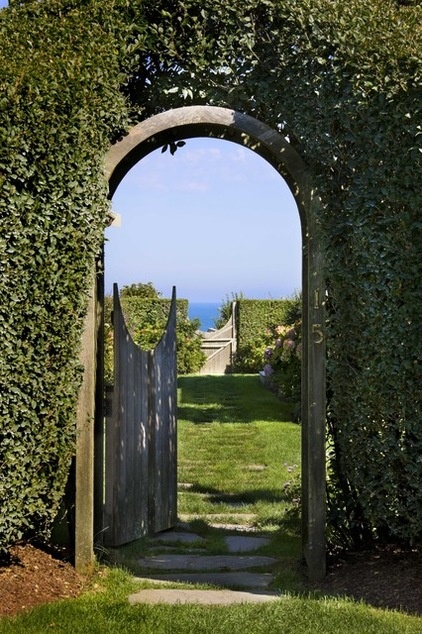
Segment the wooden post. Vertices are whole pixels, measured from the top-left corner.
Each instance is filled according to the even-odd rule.
[[[97,326],[96,293],[96,285],[95,272],[92,276],[91,289],[81,342],[80,360],[84,368],[83,379],[79,394],[76,427],[76,471],[75,494],[75,568],[77,572],[83,573],[88,572],[94,565],[93,536],[94,516],[94,433],[96,362],[96,334]]]
[[[94,437],[94,480],[93,484],[94,506],[94,546],[101,548],[103,544],[104,532],[104,491],[105,469],[105,441],[105,402],[106,396],[104,378],[104,309],[105,303],[104,280],[104,246],[97,263],[95,296],[96,300],[96,348],[96,381],[95,404]]]
[[[326,345],[325,340],[325,289],[323,281],[321,245],[315,234],[316,230],[315,224],[310,219],[304,240],[303,271],[303,312],[302,321],[303,343],[302,368],[302,537],[303,553],[308,569],[309,581],[320,581],[326,576],[326,489],[325,456],[326,395],[325,370]],[[318,206],[318,198],[311,200],[313,207]]]

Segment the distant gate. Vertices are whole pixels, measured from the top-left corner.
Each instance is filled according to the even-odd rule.
[[[233,357],[236,350],[236,321],[235,316],[236,302],[232,302],[232,313],[230,318],[224,326],[218,330],[211,330],[207,332],[201,332],[202,340],[201,347],[207,358],[205,365],[201,369],[199,374],[216,375],[221,375],[231,371],[233,361]]]
[[[104,545],[117,546],[132,541],[148,534],[153,534],[175,526],[177,519],[177,433],[176,429],[177,387],[176,358],[176,295],[174,287],[169,317],[165,332],[154,350],[144,352],[134,343],[126,326],[120,303],[118,288],[115,283],[114,288],[113,323],[114,327],[114,386],[109,392],[109,400],[106,417],[104,540]]]

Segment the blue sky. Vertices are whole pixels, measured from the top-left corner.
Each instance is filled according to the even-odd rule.
[[[169,152],[155,151],[140,161],[127,175],[120,185],[113,199],[113,210],[121,216],[121,227],[107,228],[105,250],[106,292],[111,292],[113,282],[123,285],[138,282],[151,282],[166,297],[170,296],[172,285],[176,286],[177,296],[195,302],[219,302],[240,291],[248,298],[278,298],[288,296],[301,288],[301,246],[299,217],[295,201],[283,179],[266,161],[248,149],[227,141],[199,138],[190,140],[172,156]]]

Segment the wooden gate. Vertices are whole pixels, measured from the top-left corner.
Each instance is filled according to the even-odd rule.
[[[232,313],[230,318],[224,326],[218,330],[211,330],[207,332],[201,332],[202,340],[201,347],[207,358],[205,363],[199,373],[203,375],[221,375],[231,371],[233,360],[233,356],[236,350],[236,322],[235,318],[236,302],[232,302]]]
[[[126,326],[120,303],[118,288],[115,283],[113,305],[114,347],[114,387],[109,391],[105,435],[105,496],[104,519],[104,545],[116,546],[133,541],[148,534],[153,534],[173,527],[177,520],[177,436],[176,427],[177,387],[176,356],[176,295],[174,287],[169,317],[165,332],[154,350],[150,351],[141,350],[134,342]]]

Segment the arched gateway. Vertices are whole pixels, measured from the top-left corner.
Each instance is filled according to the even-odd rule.
[[[308,567],[309,578],[316,581],[325,577],[325,387],[324,288],[321,269],[322,259],[321,249],[315,234],[319,199],[313,189],[308,168],[296,150],[276,131],[252,117],[224,108],[204,106],[193,106],[175,109],[154,116],[138,124],[119,142],[111,147],[106,158],[106,171],[111,198],[127,172],[146,155],[172,141],[198,137],[213,137],[235,142],[251,149],[269,162],[286,181],[296,201],[300,217],[302,234],[302,294],[303,298],[302,333],[303,348],[302,363],[302,539],[303,555]]]

